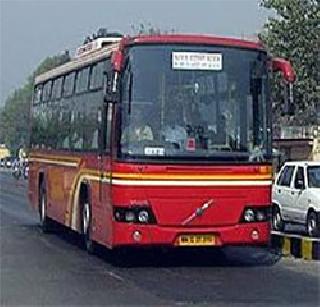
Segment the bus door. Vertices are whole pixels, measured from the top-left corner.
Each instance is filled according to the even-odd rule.
[[[99,218],[99,227],[101,231],[99,235],[102,235],[102,239],[105,243],[105,241],[110,242],[112,237],[112,229],[111,224],[113,213],[112,209],[111,192],[111,169],[112,171],[111,163],[112,159],[111,150],[111,132],[112,124],[113,104],[104,102],[101,111],[101,115],[99,127],[99,138],[98,165],[100,177],[99,184],[99,190],[98,192],[99,202],[101,206],[100,210],[101,214]],[[104,76],[107,78],[107,75]]]

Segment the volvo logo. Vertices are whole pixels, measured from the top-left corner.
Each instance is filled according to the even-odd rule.
[[[186,225],[188,224],[196,218],[202,216],[205,211],[213,204],[213,199],[211,199],[201,205],[201,207],[199,207],[188,217],[182,222],[182,225]]]

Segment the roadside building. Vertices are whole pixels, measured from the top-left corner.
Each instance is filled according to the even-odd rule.
[[[8,148],[7,148],[5,144],[0,144],[0,159],[2,159],[10,156],[10,152]]]
[[[308,160],[309,161],[320,161],[320,126],[286,126],[282,127],[278,127],[278,129],[274,129],[273,146],[274,150],[277,154],[274,160],[277,168],[286,161]]]

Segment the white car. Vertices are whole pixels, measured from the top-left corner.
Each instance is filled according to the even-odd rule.
[[[274,230],[283,231],[285,227],[285,223],[292,223],[305,225],[307,233],[311,236],[320,236],[320,162],[312,162],[302,161],[300,162],[287,162],[281,169],[272,190],[272,201],[273,205],[272,216],[272,225]]]

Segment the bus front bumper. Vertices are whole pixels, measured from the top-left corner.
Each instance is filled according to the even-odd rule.
[[[182,246],[189,245],[196,246],[207,245],[215,246],[238,245],[268,245],[270,241],[270,222],[248,223],[219,227],[190,227],[182,226],[178,227],[172,226],[146,225],[114,222],[113,229],[113,240],[112,245],[113,247],[122,246],[146,246],[150,245],[167,246]],[[208,238],[208,237],[213,238],[212,242],[197,240],[203,237]],[[180,239],[183,238],[191,239],[186,242]]]

